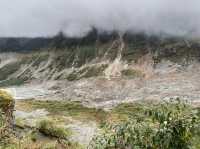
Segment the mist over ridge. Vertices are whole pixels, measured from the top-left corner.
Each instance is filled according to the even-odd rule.
[[[0,0],[0,15],[1,19],[0,24],[0,37],[23,37],[54,36],[60,31],[64,32],[66,36],[73,37],[81,37],[86,35],[93,27],[97,28],[99,32],[105,31],[108,32],[117,31],[121,33],[128,32],[143,32],[147,34],[154,34],[158,35],[162,33],[174,36],[200,37],[200,1],[196,0],[192,0],[188,1],[184,0],[141,0],[72,0],[28,0]]]

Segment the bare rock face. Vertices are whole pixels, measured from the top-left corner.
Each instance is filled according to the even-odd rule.
[[[0,121],[0,138],[2,138],[8,135],[6,134],[9,134],[9,130],[12,130],[13,129],[14,121],[13,110],[14,112],[14,101],[13,97],[6,92],[7,91],[1,90],[0,91],[0,118],[1,116]]]

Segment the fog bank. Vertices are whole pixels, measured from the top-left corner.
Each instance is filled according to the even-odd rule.
[[[6,37],[10,36],[19,37],[26,36],[30,37],[43,36],[52,36],[56,34],[60,31],[62,31],[68,36],[83,36],[94,27],[101,31],[111,31],[115,30],[121,32],[144,32],[148,34],[157,34],[164,33],[169,35],[182,36],[200,36],[200,0],[132,0],[0,0],[0,36]]]

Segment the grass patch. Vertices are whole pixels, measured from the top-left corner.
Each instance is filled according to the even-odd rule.
[[[43,120],[39,122],[38,127],[39,132],[40,132],[45,135],[51,137],[53,137],[61,139],[68,139],[71,133],[69,130],[62,127],[58,127],[53,121],[47,120]]]
[[[16,118],[15,121],[15,126],[21,129],[25,129],[25,127],[26,127],[24,122],[23,119],[19,118]]]
[[[119,105],[112,109],[111,114],[113,117],[114,118],[118,121],[122,121],[126,120],[130,118],[136,118],[141,117],[141,113],[143,113],[145,109],[144,106],[144,104],[140,103],[122,103],[124,104],[119,104]]]
[[[141,71],[132,69],[126,69],[121,71],[122,76],[129,78],[143,77],[144,77],[144,75]]]
[[[24,109],[31,110],[42,109],[46,109],[49,113],[49,115],[54,117],[62,115],[65,116],[69,116],[74,118],[80,120],[86,121],[91,120],[99,122],[104,121],[105,119],[108,115],[108,113],[100,109],[84,107],[80,102],[75,102],[57,101],[41,101],[33,100],[29,100],[27,101],[23,101],[17,102],[17,108],[20,109],[20,108],[24,110]]]

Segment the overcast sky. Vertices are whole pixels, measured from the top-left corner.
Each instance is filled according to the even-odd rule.
[[[67,36],[84,36],[93,26],[100,30],[109,31],[116,30],[121,32],[130,31],[134,32],[143,31],[149,34],[158,34],[162,32],[173,35],[191,35],[200,36],[200,0],[0,0],[0,36],[51,36],[62,30]]]

